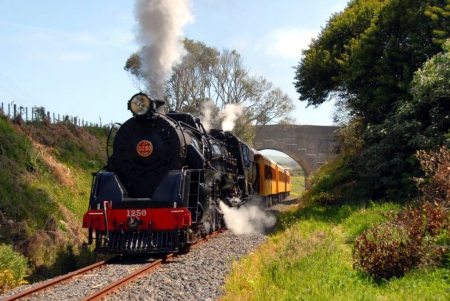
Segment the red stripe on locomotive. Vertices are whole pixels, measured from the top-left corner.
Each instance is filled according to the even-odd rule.
[[[135,229],[144,230],[171,230],[180,229],[184,227],[192,225],[191,214],[187,208],[159,208],[137,209],[113,209],[107,205],[106,214],[109,230],[117,230],[121,229],[126,230],[137,230]],[[105,210],[90,210],[83,216],[83,228],[91,228],[98,231],[106,231],[105,214]],[[134,226],[139,221],[139,227]],[[132,225],[130,229],[130,224]]]

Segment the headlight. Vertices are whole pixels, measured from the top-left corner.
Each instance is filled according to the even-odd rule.
[[[137,93],[139,94],[136,94],[129,100],[128,105],[128,109],[131,110],[134,116],[143,116],[149,113],[150,108],[150,104],[151,102],[148,96],[142,93]]]

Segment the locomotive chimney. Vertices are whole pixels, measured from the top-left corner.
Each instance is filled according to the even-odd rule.
[[[164,106],[165,102],[164,100],[151,100],[152,104],[152,111],[157,112],[163,114],[165,114]]]

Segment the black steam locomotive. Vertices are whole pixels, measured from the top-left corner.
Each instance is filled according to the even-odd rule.
[[[84,214],[83,227],[89,229],[89,244],[95,243],[95,251],[105,253],[150,253],[175,252],[192,243],[223,226],[224,222],[219,206],[220,200],[229,206],[238,206],[257,193],[259,184],[257,180],[259,169],[255,161],[255,151],[233,134],[219,130],[212,130],[207,134],[199,119],[185,113],[164,113],[164,102],[151,99],[143,93],[138,93],[129,100],[128,107],[134,116],[119,127],[113,143],[113,151],[103,171],[94,173],[88,211]]]

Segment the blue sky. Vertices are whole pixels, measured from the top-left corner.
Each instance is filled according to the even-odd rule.
[[[134,17],[134,1],[116,0],[73,0],[69,1],[43,0],[0,0],[0,103],[8,104],[13,102],[24,107],[43,106],[51,112],[76,116],[92,122],[123,122],[131,116],[125,105],[132,95],[138,92],[123,68],[128,57],[139,48],[135,40],[136,24]],[[203,42],[207,45],[219,49],[237,50],[242,56],[244,64],[251,69],[251,74],[263,76],[285,92],[292,98],[297,108],[292,114],[299,124],[332,125],[332,104],[326,104],[316,109],[311,108],[305,109],[306,104],[299,101],[293,85],[294,69],[300,58],[301,52],[320,31],[332,14],[344,10],[348,0],[191,0],[194,22],[186,25],[183,30],[185,37]]]

